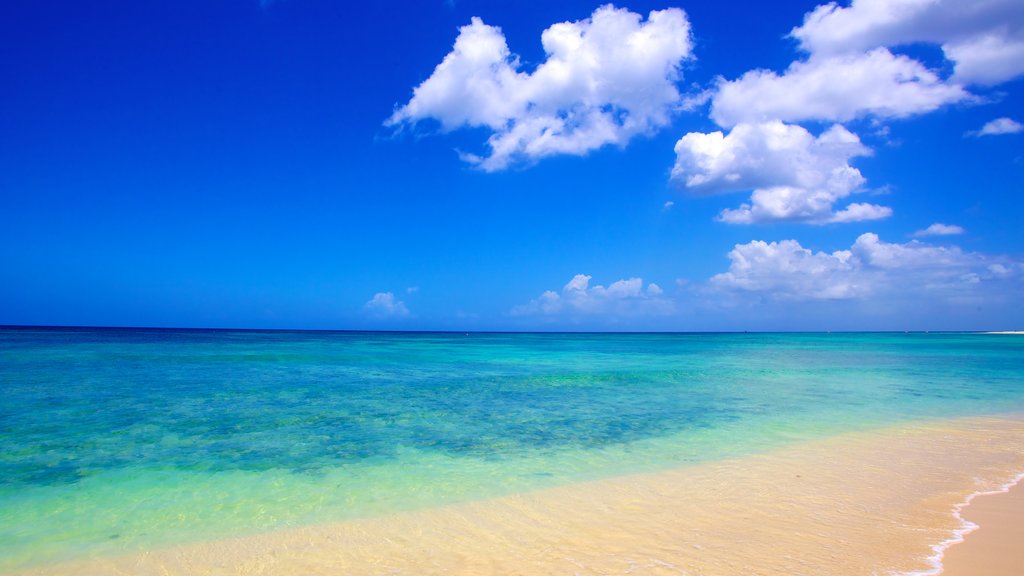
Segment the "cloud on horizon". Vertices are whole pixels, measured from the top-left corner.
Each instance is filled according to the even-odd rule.
[[[394,319],[404,318],[410,316],[410,312],[404,302],[396,299],[395,295],[391,292],[380,292],[375,294],[371,299],[364,304],[363,309],[371,316],[379,319],[383,319],[387,318]]]
[[[645,286],[641,278],[622,279],[607,286],[590,286],[591,276],[578,274],[559,291],[549,290],[527,303],[513,308],[509,315],[557,326],[602,326],[659,327],[678,330],[702,329],[711,317],[715,320],[708,326],[756,328],[783,319],[803,322],[787,326],[814,329],[842,327],[884,329],[898,320],[901,328],[917,326],[927,329],[954,329],[962,318],[976,318],[982,308],[989,310],[987,318],[1005,321],[1020,312],[1013,295],[1024,289],[1024,261],[1010,257],[966,251],[959,247],[930,244],[914,240],[904,243],[885,242],[875,233],[864,233],[847,249],[818,253],[791,239],[770,242],[758,240],[736,245],[727,255],[729,268],[701,282],[677,281],[677,290],[670,296],[654,283]],[[892,310],[907,311],[908,317],[891,318]]]
[[[645,286],[641,277],[619,280],[607,286],[600,285],[590,286],[591,275],[576,274],[559,292],[548,290],[526,304],[516,306],[509,312],[513,316],[570,317],[589,316],[603,316],[611,318],[623,317],[628,318],[640,316],[665,316],[674,312],[675,305],[657,284],[650,283]]]
[[[501,29],[474,17],[469,25],[462,27],[453,48],[426,80],[414,89],[411,101],[396,109],[385,125],[400,127],[431,119],[438,121],[444,132],[472,126],[491,129],[486,155],[462,154],[463,159],[487,171],[502,170],[517,162],[530,162],[557,154],[582,155],[606,145],[625,146],[631,138],[666,126],[684,99],[677,88],[682,63],[693,56],[690,24],[684,11],[674,8],[651,12],[645,22],[639,14],[607,5],[597,8],[589,19],[553,24],[542,33],[541,41],[548,58],[532,72],[522,71],[519,58],[510,51]]]
[[[913,240],[904,244],[883,242],[875,233],[865,233],[858,237],[850,249],[828,253],[809,250],[793,239],[775,242],[755,241],[736,245],[728,255],[730,266],[727,271],[713,276],[707,285],[714,291],[738,294],[756,294],[773,301],[840,300],[886,299],[890,297],[969,302],[978,302],[995,287],[1004,287],[1008,281],[1020,286],[1024,277],[1024,263],[1009,258],[964,251],[955,246],[937,246]]]

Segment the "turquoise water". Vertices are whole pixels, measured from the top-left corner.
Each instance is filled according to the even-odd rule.
[[[0,329],[0,572],[25,565],[327,521],[368,516],[637,471],[653,470],[766,450],[797,441],[910,420],[1024,410],[1024,337],[964,334],[434,334],[79,329]]]

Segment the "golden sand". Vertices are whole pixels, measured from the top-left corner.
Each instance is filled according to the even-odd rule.
[[[943,576],[1024,576],[1024,484],[1018,483],[1007,492],[982,495],[974,499],[961,515],[967,520],[976,525],[977,529],[967,534],[963,543],[952,546],[945,554]]]
[[[811,442],[769,453],[656,473],[615,478],[379,518],[321,525],[242,538],[200,543],[115,558],[84,560],[27,572],[31,574],[360,575],[604,575],[608,574],[769,575],[866,575],[936,571],[929,559],[934,545],[945,540],[963,524],[951,512],[973,492],[995,489],[1024,470],[1024,417],[966,419],[893,428]]]

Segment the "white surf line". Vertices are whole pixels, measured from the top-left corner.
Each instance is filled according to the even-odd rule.
[[[943,563],[944,554],[951,546],[964,542],[966,535],[978,529],[979,525],[965,519],[962,515],[963,510],[968,507],[973,500],[979,496],[993,495],[1006,493],[1024,479],[1024,471],[1015,476],[1012,480],[1001,485],[998,489],[986,491],[978,491],[971,494],[962,502],[954,506],[953,515],[961,524],[960,528],[955,529],[951,537],[937,544],[931,546],[933,553],[926,560],[931,565],[930,569],[920,571],[904,572],[890,572],[894,576],[935,576],[941,574],[944,568]]]

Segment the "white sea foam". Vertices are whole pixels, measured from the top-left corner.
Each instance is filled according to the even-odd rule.
[[[953,510],[953,516],[960,522],[960,527],[954,530],[951,537],[931,547],[933,553],[927,558],[930,568],[925,570],[906,572],[894,572],[892,576],[935,576],[944,572],[943,560],[946,550],[953,545],[964,542],[966,535],[978,529],[979,525],[965,519],[962,515],[963,510],[978,496],[992,495],[1006,493],[1024,479],[1024,472],[1021,472],[1011,480],[1003,484],[995,490],[977,491],[971,494],[962,502],[956,505]]]

